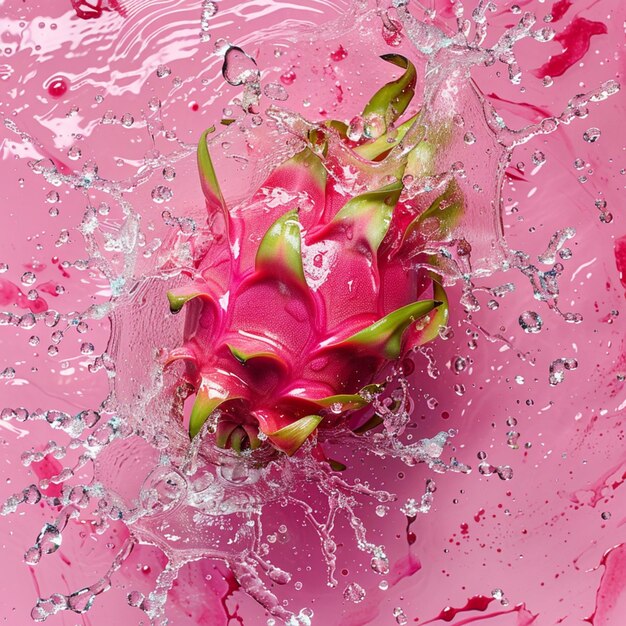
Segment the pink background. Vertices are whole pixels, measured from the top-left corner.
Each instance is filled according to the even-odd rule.
[[[399,499],[381,519],[368,504],[361,512],[375,538],[385,544],[396,569],[386,577],[390,588],[385,592],[342,528],[337,590],[326,589],[316,540],[297,525],[279,540],[273,561],[291,566],[302,590],[291,585],[275,591],[298,607],[311,606],[317,625],[395,624],[394,609],[401,606],[410,623],[488,624],[492,626],[566,625],[620,626],[626,622],[624,455],[624,289],[616,263],[615,242],[626,234],[622,215],[624,98],[620,95],[590,106],[588,116],[516,150],[511,163],[525,162],[521,180],[508,179],[503,191],[508,246],[535,256],[543,252],[554,231],[571,225],[578,232],[560,281],[562,310],[580,312],[584,322],[571,325],[534,298],[528,280],[515,270],[485,279],[485,288],[512,281],[517,289],[489,310],[490,293],[477,291],[483,309],[469,319],[452,303],[454,338],[432,345],[441,376],[434,380],[426,374],[425,361],[417,361],[415,418],[418,438],[452,427],[458,431],[449,452],[475,468],[471,475],[434,475],[424,466],[408,469],[399,463],[355,464],[349,475],[397,492]],[[220,2],[210,24],[211,42],[200,42],[200,3],[190,0],[109,0],[109,10],[90,20],[80,20],[68,0],[33,3],[7,2],[3,5],[0,111],[37,141],[26,145],[11,130],[1,128],[3,162],[0,260],[10,269],[0,276],[1,310],[25,314],[9,282],[19,284],[23,271],[36,270],[36,286],[47,305],[66,314],[107,299],[107,285],[98,274],[69,268],[65,277],[58,262],[85,257],[83,238],[74,228],[84,213],[85,197],[64,187],[54,188],[30,171],[27,161],[52,156],[72,169],[96,158],[102,177],[122,178],[133,173],[150,144],[145,128],[95,124],[110,109],[119,118],[128,111],[138,121],[154,95],[162,99],[161,120],[190,143],[237,92],[223,85],[213,44],[221,37],[244,46],[265,67],[281,67],[271,48],[301,23],[323,23],[345,9],[345,2]],[[495,75],[499,67],[474,72],[478,84],[513,128],[562,111],[570,97],[624,73],[623,24],[626,13],[620,0],[538,2],[516,2],[541,17],[553,11],[552,27],[566,36],[546,44],[527,41],[518,46],[525,92]],[[7,624],[27,625],[36,596],[69,591],[93,582],[106,571],[127,531],[120,525],[100,537],[85,523],[72,525],[60,550],[32,569],[21,558],[54,510],[38,505],[0,519],[4,569],[0,575],[1,615]],[[1,407],[58,408],[73,413],[98,406],[106,392],[106,374],[85,369],[93,357],[79,353],[82,342],[93,342],[95,356],[106,348],[108,322],[91,322],[84,336],[70,328],[55,357],[47,356],[53,330],[40,324],[34,329],[0,328],[1,368],[14,367],[16,377],[0,379]],[[187,566],[172,594],[170,609],[173,625],[242,623],[224,616],[223,607],[249,625],[264,624],[267,617],[253,601],[229,587],[214,563]],[[145,615],[127,605],[125,595],[133,589],[149,590],[163,562],[156,550],[144,545],[135,550],[107,592],[87,615],[58,614],[48,622],[67,626],[146,623]],[[3,498],[36,480],[35,472],[20,463],[21,452],[65,437],[42,423],[0,422]],[[411,525],[416,540],[409,546],[401,503],[423,493],[426,478],[436,479],[434,507]],[[562,43],[583,55],[569,67],[552,65],[554,84],[548,87],[532,72],[563,50]],[[479,474],[476,454],[483,450],[493,465],[510,465],[515,473],[510,481]],[[575,357],[579,366],[554,388],[547,383],[550,362]],[[494,36],[519,18],[509,11],[514,2],[502,2],[491,18]],[[536,310],[545,322],[539,334],[525,334],[516,321],[523,310]],[[366,600],[357,605],[342,598],[343,587],[355,580],[367,590]],[[506,445],[509,418],[517,419],[519,450]],[[59,97],[49,96],[50,81],[62,76],[70,89]],[[595,200],[605,199],[614,221],[601,223]],[[472,364],[458,376],[448,364],[461,355]],[[585,129],[599,127],[601,137],[594,144],[582,140]],[[277,532],[283,511],[266,521],[266,532]],[[69,244],[54,246],[62,228],[70,230]],[[84,153],[76,164],[66,154],[74,144]],[[160,80],[155,73],[160,63],[171,67],[171,75]],[[297,96],[297,88],[287,104],[308,115]],[[546,163],[536,168],[531,154],[542,150]],[[45,194],[56,188],[62,199],[50,205]],[[508,605],[491,598],[495,588],[502,589]],[[65,287],[64,295],[48,294],[45,285]],[[440,16],[450,20],[447,3],[439,1]],[[585,53],[584,30],[595,32]],[[445,607],[476,609],[441,614]],[[428,408],[426,394],[438,400],[436,408]],[[27,342],[32,334],[42,338],[36,347]],[[584,160],[583,170],[574,168],[576,158]],[[162,207],[152,208],[156,220]]]

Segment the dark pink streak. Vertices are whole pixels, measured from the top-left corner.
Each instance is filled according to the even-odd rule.
[[[583,58],[590,48],[592,36],[607,33],[607,28],[605,24],[588,20],[581,17],[576,17],[563,31],[555,36],[555,40],[559,42],[563,49],[562,53],[554,56],[545,64],[532,73],[541,79],[545,76],[555,77],[563,75],[568,69]]]
[[[423,623],[426,624],[438,621],[451,622],[458,614],[469,611],[485,611],[488,607],[490,603],[494,601],[494,598],[480,595],[469,598],[465,605],[459,608],[451,607],[446,607],[435,617]]]
[[[533,614],[527,610],[524,604],[519,604],[511,609],[498,611],[484,615],[478,615],[465,618],[460,621],[455,623],[455,626],[464,626],[471,623],[478,622],[483,624],[486,620],[513,613],[518,613],[517,626],[532,626],[537,618],[539,614]],[[452,621],[458,613],[473,610],[485,611],[489,603],[495,599],[484,596],[475,596],[470,598],[465,606],[459,609],[444,609],[440,615],[433,619],[422,623],[424,625],[438,620],[448,622]],[[445,614],[445,611],[452,611],[452,614]]]
[[[547,109],[525,102],[517,102],[503,98],[494,93],[489,93],[487,97],[509,106],[504,107],[520,115],[519,109],[534,113],[534,115],[529,115],[525,116],[533,121],[538,121],[543,119],[546,117],[551,117],[551,113]]]

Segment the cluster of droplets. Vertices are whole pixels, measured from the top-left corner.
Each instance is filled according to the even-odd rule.
[[[497,474],[500,479],[506,481],[513,478],[513,469],[508,465],[503,465],[495,466],[486,461],[487,455],[484,451],[480,451],[477,455],[480,462],[478,468],[479,473],[484,476],[490,476],[493,474]]]

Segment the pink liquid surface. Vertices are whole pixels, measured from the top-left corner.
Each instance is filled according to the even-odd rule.
[[[295,605],[313,609],[315,625],[403,624],[400,609],[410,623],[487,624],[491,626],[572,625],[618,626],[626,622],[624,523],[626,519],[624,433],[624,312],[626,258],[620,201],[623,197],[623,95],[589,106],[588,116],[516,149],[502,193],[507,244],[537,258],[557,230],[573,226],[577,236],[565,244],[572,252],[559,281],[561,310],[582,313],[582,323],[572,324],[534,298],[529,280],[516,270],[496,274],[476,284],[490,288],[510,282],[517,288],[502,298],[477,290],[481,311],[464,314],[458,287],[451,291],[453,337],[431,344],[439,376],[428,376],[426,359],[416,361],[414,413],[417,439],[454,427],[458,432],[446,453],[473,467],[473,473],[434,475],[428,468],[372,458],[349,469],[350,475],[399,495],[382,518],[369,503],[359,513],[375,539],[385,543],[392,568],[387,576],[374,575],[347,527],[337,529],[339,587],[327,589],[316,536],[298,523],[279,533],[293,513],[279,509],[268,511],[265,533],[277,533],[272,562],[292,568],[293,583],[275,592]],[[223,82],[214,44],[221,38],[241,46],[292,89],[288,106],[316,119],[315,90],[294,67],[284,67],[276,54],[301,24],[323,24],[346,9],[345,3],[218,2],[218,11],[209,21],[210,41],[201,41],[201,4],[190,0],[151,2],[133,0],[94,4],[92,9],[59,0],[4,7],[1,113],[36,140],[27,144],[8,128],[2,127],[3,172],[0,261],[10,266],[0,277],[0,308],[21,315],[53,308],[65,314],[108,300],[109,286],[98,273],[60,265],[87,256],[78,230],[88,196],[52,186],[31,172],[27,161],[52,157],[61,172],[77,169],[93,158],[101,176],[118,179],[133,175],[152,143],[141,116],[175,129],[178,137],[192,143],[238,92]],[[551,43],[520,42],[518,56],[524,75],[522,89],[495,75],[502,65],[474,70],[474,80],[513,129],[561,112],[569,99],[623,73],[623,7],[618,0],[559,2],[517,2],[523,10],[534,10],[540,19],[550,12],[557,37]],[[1,381],[1,407],[54,408],[72,413],[98,406],[107,392],[106,371],[87,372],[87,365],[106,348],[110,325],[105,321],[89,321],[85,334],[70,328],[54,356],[47,351],[56,328],[1,328],[2,368],[15,368]],[[2,616],[7,624],[27,625],[35,598],[82,588],[102,577],[127,535],[126,527],[117,523],[101,536],[87,522],[71,523],[60,550],[32,568],[21,557],[56,510],[39,504],[0,519],[5,567],[0,579]],[[265,624],[268,617],[259,605],[241,591],[221,563],[206,561],[185,566],[170,595],[169,614],[173,624]],[[146,624],[146,617],[125,600],[131,590],[149,592],[165,560],[155,547],[138,546],[113,579],[113,586],[84,616],[60,612],[47,623],[69,625]],[[42,450],[50,439],[66,441],[45,423],[21,423],[2,421],[3,499],[60,469],[54,458],[25,468],[19,458],[25,449]],[[325,82],[361,105],[369,93],[349,93],[355,78],[342,70],[343,55],[333,48],[319,65],[332,67],[336,76]],[[435,478],[437,489],[431,511],[410,522],[398,509],[408,498],[420,499],[428,478]],[[519,18],[504,1],[489,18],[494,38]],[[549,365],[559,358],[575,358],[579,364],[556,385],[549,385]],[[510,481],[478,472],[478,453],[489,463],[514,469]],[[160,221],[163,207],[150,202],[149,183],[132,202],[144,203],[146,220]],[[544,322],[540,333],[525,333],[517,321],[521,312],[535,310]],[[343,589],[355,581],[367,592],[360,604],[343,597]],[[39,298],[27,301],[21,276],[32,270]],[[191,191],[176,209],[184,216],[196,198]],[[605,201],[613,219],[601,221],[597,201]],[[436,2],[439,18],[453,19],[447,3]],[[583,133],[594,127],[602,132],[595,142],[585,141]],[[70,232],[67,244],[55,245],[63,228]],[[114,124],[99,124],[109,110],[117,117]],[[160,113],[151,112],[151,98],[161,99]],[[133,465],[111,469],[132,477]],[[137,122],[127,128],[121,121],[126,113]],[[38,345],[28,344],[32,334],[41,337]],[[158,78],[159,65],[172,71]],[[314,508],[326,503],[311,496]],[[554,82],[544,87],[546,73]]]

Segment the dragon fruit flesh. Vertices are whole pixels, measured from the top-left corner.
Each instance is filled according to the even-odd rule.
[[[216,446],[241,452],[271,445],[278,452],[293,455],[311,435],[362,415],[362,422],[372,423],[371,401],[383,388],[385,367],[417,346],[434,338],[448,317],[446,296],[437,273],[415,262],[428,240],[444,240],[463,207],[456,183],[448,181],[441,194],[428,204],[407,194],[403,181],[430,174],[437,140],[421,141],[408,150],[403,139],[420,131],[420,112],[396,125],[414,97],[416,68],[401,55],[386,55],[381,58],[405,70],[402,75],[375,93],[359,119],[363,131],[355,136],[353,127],[334,120],[310,127],[305,137],[306,147],[276,167],[249,201],[228,210],[208,151],[206,130],[198,145],[197,158],[208,215],[210,242],[197,257],[192,283],[168,292],[171,312],[185,311],[184,345],[169,352],[165,365],[184,360],[184,379],[193,387],[195,399],[187,427],[194,438],[211,415],[218,416],[214,429]],[[294,199],[292,206],[272,199],[280,196]]]

